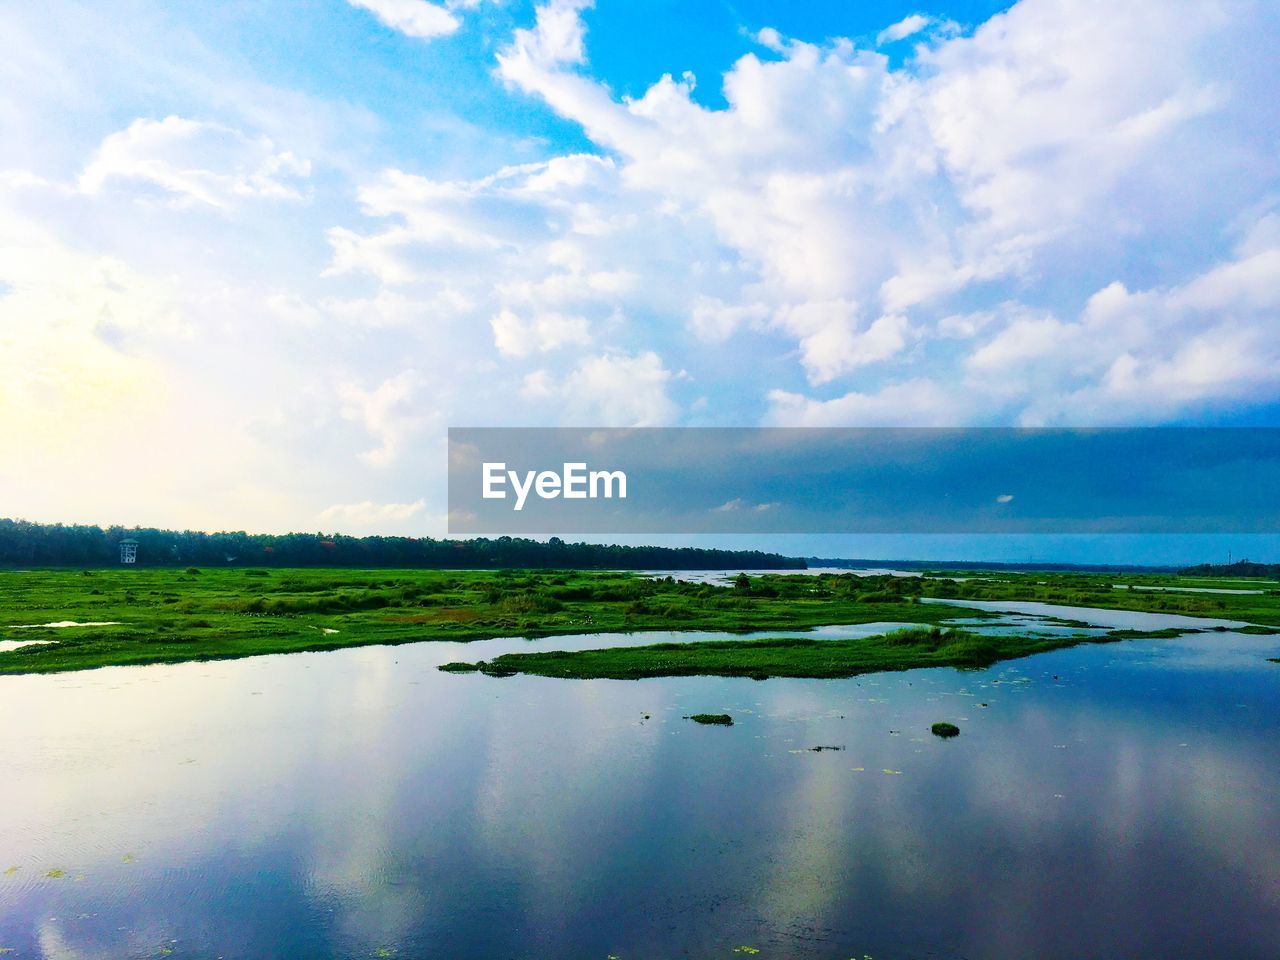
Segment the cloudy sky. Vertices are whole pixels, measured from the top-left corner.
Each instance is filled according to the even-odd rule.
[[[442,533],[447,426],[1280,424],[1280,97],[1280,7],[1268,0],[1071,0],[769,3],[764,0],[295,0],[0,2],[0,516],[223,529]]]

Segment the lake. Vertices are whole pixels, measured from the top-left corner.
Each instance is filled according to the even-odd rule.
[[[1071,648],[971,672],[931,669],[842,680],[678,678],[625,682],[443,674],[435,666],[514,650],[583,648],[685,637],[668,634],[437,643],[0,679],[0,767],[6,774],[0,830],[0,945],[14,960],[424,958],[607,960],[738,957],[793,958],[1273,958],[1280,955],[1280,671],[1280,637],[1225,632]],[[1000,603],[1026,628],[1042,613],[1150,629],[1152,615]],[[703,727],[681,718],[696,712],[730,712],[734,727]],[[962,729],[953,741],[932,737],[929,725],[946,719]],[[877,627],[822,629],[832,637]]]

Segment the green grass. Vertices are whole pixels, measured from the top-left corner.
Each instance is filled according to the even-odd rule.
[[[953,609],[915,602],[904,585],[869,583],[817,583],[814,577],[756,578],[749,589],[651,579],[631,573],[564,571],[363,571],[340,569],[205,570],[191,569],[0,571],[0,639],[57,641],[0,653],[0,674],[67,671],[111,665],[163,663],[432,640],[466,641],[503,636],[543,637],[552,635],[664,629],[742,632],[885,620],[930,623],[955,615]],[[119,626],[17,629],[12,626],[67,621],[85,622],[120,621]]]
[[[508,676],[516,673],[570,679],[608,679],[631,680],[655,677],[702,675],[744,677],[761,680],[771,677],[842,678],[873,672],[942,666],[980,668],[1000,661],[1085,643],[1164,634],[1125,631],[1123,635],[1034,637],[980,634],[935,626],[897,630],[883,635],[842,640],[791,638],[673,643],[569,652],[557,651],[506,654],[473,664],[450,664],[441,669],[470,669],[491,675]]]
[[[1243,621],[1253,624],[1280,627],[1280,586],[1269,580],[1241,580],[1221,581],[1162,574],[1096,574],[1035,572],[1025,573],[962,571],[956,575],[971,578],[961,582],[934,577],[925,578],[922,584],[922,596],[952,599],[1035,601],[1059,604],[1171,614]],[[1255,594],[1229,594],[1181,592],[1156,587],[1220,588],[1261,591]]]
[[[1113,589],[1113,581],[1148,586],[1180,583],[1187,578],[1082,574],[965,573],[969,581],[881,576],[769,574],[751,578],[745,588],[653,579],[630,573],[567,571],[483,571],[304,569],[147,569],[0,571],[0,640],[55,641],[0,653],[0,674],[55,672],[118,665],[190,661],[429,640],[466,641],[504,636],[544,637],[569,634],[658,630],[690,630],[740,633],[886,621],[931,626],[951,618],[991,616],[982,611],[918,602],[918,598],[1021,600],[1208,616],[1250,622],[1247,632],[1280,632],[1280,592],[1272,581],[1256,581],[1259,595],[1216,595]],[[690,656],[709,672],[748,676],[824,676],[942,664],[975,665],[1078,641],[993,639],[952,632],[946,642],[880,644],[863,641],[766,641],[773,646],[744,650],[711,643],[657,657],[610,650],[608,669],[636,675],[652,675],[653,663],[672,663],[671,672],[687,671]],[[120,621],[118,626],[12,629],[18,625],[66,621]],[[542,654],[551,670],[563,654]],[[511,672],[489,665],[486,673]]]

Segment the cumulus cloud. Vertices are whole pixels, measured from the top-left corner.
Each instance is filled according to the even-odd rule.
[[[993,384],[1014,379],[1028,384],[1021,422],[1126,422],[1160,419],[1205,399],[1247,399],[1264,402],[1280,398],[1280,384],[1273,375],[1280,361],[1280,289],[1273,279],[1280,274],[1280,244],[1270,249],[1242,249],[1236,258],[1215,266],[1177,287],[1132,292],[1122,283],[1112,283],[1092,295],[1079,315],[1066,321],[1051,315],[1016,317],[974,350],[964,363],[975,389],[994,389]]]
[[[310,163],[287,151],[277,151],[271,140],[263,136],[253,137],[221,124],[170,116],[161,120],[137,119],[126,128],[105,138],[79,176],[79,188],[90,195],[115,186],[152,192],[176,206],[206,206],[225,209],[242,199],[300,200],[303,196],[300,182],[310,175]]]
[[[823,400],[779,389],[770,390],[768,397],[771,406],[766,420],[770,425],[820,427],[853,425],[866,426],[959,426],[981,418],[986,404],[981,397],[927,378],[916,378],[889,384],[876,391],[851,391],[834,399]]]
[[[361,453],[361,460],[373,467],[388,467],[402,455],[409,439],[418,432],[426,420],[419,395],[425,381],[417,371],[410,369],[389,378],[369,390],[354,383],[343,383],[339,389],[343,417],[362,426],[378,444]]]
[[[347,0],[352,6],[370,11],[383,24],[409,36],[426,39],[453,34],[461,23],[446,7],[423,0]]]
[[[617,352],[584,358],[566,377],[557,378],[545,370],[536,371],[525,378],[524,395],[533,400],[555,400],[566,410],[570,421],[581,426],[604,425],[638,427],[662,426],[672,422],[678,410],[668,395],[667,388],[673,376],[656,353],[647,351],[635,356]]]
[[[620,98],[592,63],[584,0],[544,0],[524,28],[493,40],[496,75],[515,112],[532,97],[566,119],[552,139],[490,159],[405,138],[390,117],[251,81],[170,31],[109,57],[75,57],[39,16],[13,13],[44,46],[11,67],[0,107],[8,131],[0,180],[0,446],[19,468],[35,451],[70,479],[89,454],[104,460],[168,417],[190,445],[166,484],[66,485],[66,503],[151,505],[176,490],[168,516],[249,525],[257,518],[307,525],[329,505],[414,504],[431,469],[430,444],[450,417],[477,423],[1077,424],[1230,418],[1280,401],[1279,213],[1277,63],[1265,39],[1280,30],[1280,9],[1259,0],[1198,4],[1145,0],[1022,0],[967,33],[911,16],[876,39],[808,41],[764,28],[722,76],[698,78],[724,95],[706,98],[680,71]],[[362,7],[403,31],[437,35],[471,3],[366,2]],[[57,519],[55,482],[26,483],[13,508]],[[172,113],[100,127],[165,84]],[[299,476],[319,477],[305,505],[289,494]],[[69,131],[116,131],[90,147]],[[94,519],[129,519],[105,508]]]
[[[877,44],[881,45],[898,41],[920,33],[932,22],[932,18],[922,14],[916,13],[908,16],[881,31],[877,37]]]
[[[806,416],[879,416],[878,396],[896,396],[902,384],[936,383],[924,396],[990,388],[987,404],[950,405],[951,411],[982,409],[987,415],[1035,401],[984,374],[1046,350],[1117,262],[1117,253],[1156,259],[1171,235],[1231,221],[1263,198],[1276,166],[1254,133],[1262,111],[1251,86],[1224,86],[1213,51],[1232,48],[1242,77],[1274,78],[1274,64],[1244,36],[1271,15],[1257,2],[1236,3],[1231,17],[1212,4],[1186,8],[1148,1],[1117,8],[1099,1],[1024,0],[963,37],[941,29],[901,67],[844,39],[817,46],[763,30],[757,39],[781,56],[768,62],[746,54],[725,74],[723,110],[695,102],[691,78],[662,77],[640,97],[618,100],[581,70],[587,59],[581,1],[551,0],[499,55],[499,75],[577,123],[618,166],[620,195],[647,194],[651,209],[708,225],[715,248],[692,251],[686,324],[703,342],[724,343],[746,329],[776,331],[792,339],[809,384],[818,388],[873,368],[899,371],[885,386],[801,405],[770,400],[771,417],[786,409]],[[1054,386],[1064,395],[1088,387],[1204,381],[1211,363],[1255,379],[1243,360],[1253,341],[1243,334],[1212,356],[1189,335],[1178,341],[1186,350],[1161,365],[1101,369],[1086,364]],[[1052,275],[1057,303],[968,352],[948,342],[979,338],[996,316],[1038,312],[1009,298],[1034,291]],[[932,22],[918,13],[884,30],[882,43],[921,34]],[[1225,396],[1216,386],[1174,390],[1174,406]],[[1146,347],[1169,346],[1167,322],[1148,328]],[[731,278],[704,267],[726,251],[738,272]],[[926,401],[898,407],[932,420],[938,417]],[[1078,404],[1062,404],[1056,416],[1087,412]],[[1233,147],[1205,152],[1205,137]]]
[[[523,356],[533,351],[547,351],[569,344],[583,344],[590,340],[586,319],[581,317],[569,316],[556,313],[541,313],[527,320],[523,320],[510,310],[503,310],[491,319],[495,344],[500,353],[516,356]]]

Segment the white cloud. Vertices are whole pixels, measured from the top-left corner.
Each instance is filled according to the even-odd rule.
[[[1248,248],[1235,259],[1213,267],[1178,287],[1134,292],[1115,282],[1094,294],[1078,317],[1065,321],[1052,315],[1019,314],[969,355],[966,364],[971,390],[1005,392],[1012,382],[1025,390],[1023,422],[1126,422],[1155,420],[1196,404],[1248,398],[1264,402],[1280,397],[1280,385],[1273,372],[1280,367],[1280,289],[1273,279],[1280,274],[1280,245],[1271,249]]]
[[[634,355],[617,352],[586,358],[561,380],[544,370],[536,371],[524,378],[524,394],[531,399],[559,401],[569,420],[579,426],[610,426],[645,427],[666,425],[674,419],[678,409],[666,391],[672,375],[655,352],[649,351]]]
[[[731,512],[748,511],[756,513],[764,513],[777,507],[780,503],[774,502],[750,503],[741,498],[734,498],[716,507],[712,508],[712,512],[730,513]]]
[[[155,191],[174,206],[207,206],[224,209],[243,199],[301,200],[303,196],[299,181],[310,175],[310,164],[287,151],[277,151],[268,137],[251,137],[223,125],[170,116],[160,120],[136,119],[126,128],[105,138],[81,173],[78,184],[83,192],[94,194],[114,186]]]
[[[391,465],[403,454],[408,440],[420,430],[426,420],[419,395],[425,381],[417,371],[410,369],[385,380],[375,387],[367,390],[354,383],[343,383],[339,389],[343,417],[360,425],[377,441],[377,445],[361,453],[360,459],[371,466],[383,468]]]
[[[983,406],[983,398],[921,378],[888,385],[875,392],[853,391],[831,400],[818,400],[783,390],[771,390],[768,396],[771,407],[767,420],[771,425],[816,427],[831,426],[959,426],[971,421]]]
[[[676,407],[667,394],[667,385],[672,376],[658,355],[650,350],[634,356],[618,353],[589,358],[581,363],[568,378],[565,385],[565,392],[571,406],[596,417],[599,424],[643,427],[668,424],[676,415]]]
[[[886,28],[879,33],[876,41],[878,45],[895,42],[917,34],[926,28],[933,21],[930,17],[917,13],[908,16]]]
[[[718,343],[727,339],[743,326],[759,327],[771,315],[768,306],[762,303],[730,304],[716,297],[701,295],[694,301],[689,322],[690,327],[699,339],[712,343]]]
[[[1022,0],[965,36],[929,22],[886,56],[865,40],[810,43],[767,29],[723,78],[724,106],[710,107],[680,70],[623,99],[593,69],[581,1],[550,0],[508,41],[486,37],[514,113],[535,96],[582,132],[548,142],[447,117],[458,102],[444,85],[413,132],[374,109],[266,85],[174,18],[138,18],[125,43],[103,12],[84,6],[75,38],[18,4],[4,14],[23,40],[0,85],[0,260],[0,469],[19,489],[6,502],[31,515],[245,527],[309,526],[328,505],[429,504],[406,525],[441,515],[433,447],[445,422],[610,424],[707,423],[905,424],[1158,422],[1259,410],[1280,401],[1280,252],[1275,56],[1263,40],[1280,29],[1280,8],[1257,0],[1175,5],[1159,0]],[[163,436],[176,452],[147,477],[82,478],[84,462],[109,462],[139,436]],[[324,63],[320,49],[299,50],[297,64]],[[430,5],[458,20],[466,3]],[[142,105],[163,110],[120,128]],[[173,207],[218,212],[217,216],[173,216]]]
[[[376,503],[369,501],[347,504],[337,504],[324,508],[317,516],[317,520],[321,523],[344,532],[375,533],[385,533],[404,529],[405,523],[422,515],[426,508],[425,498],[409,503]]]
[[[590,340],[587,322],[584,318],[553,313],[541,313],[525,321],[509,310],[502,310],[490,320],[496,346],[500,353],[515,356],[524,356],[533,351],[548,351],[570,344],[583,344]]]
[[[446,7],[422,0],[347,0],[352,6],[370,11],[385,25],[409,36],[426,39],[449,35],[455,32],[461,23]]]
[[[910,325],[904,315],[883,315],[863,330],[855,304],[845,301],[809,302],[779,310],[775,325],[798,336],[803,361],[811,382],[817,384],[826,383],[853,369],[887,360],[902,351],[906,345]]]
[[[594,0],[550,0],[535,8],[535,28],[517,30],[509,47],[499,58],[504,70],[512,69],[506,65],[516,60],[523,60],[542,68],[585,63],[584,29],[579,13],[594,6]]]
[[[1074,285],[1077,309],[1091,290],[1074,281],[1115,267],[1118,251],[1157,251],[1169,236],[1207,221],[1224,223],[1265,195],[1256,173],[1275,168],[1254,132],[1260,113],[1254,88],[1223,86],[1214,51],[1232,48],[1241,76],[1266,77],[1275,68],[1254,44],[1232,44],[1266,14],[1260,4],[1243,1],[1229,18],[1211,4],[1184,9],[1149,1],[1119,8],[1100,1],[1024,0],[964,37],[943,24],[903,68],[891,68],[888,58],[840,40],[818,47],[765,30],[756,38],[783,58],[768,62],[744,55],[724,77],[725,109],[709,109],[692,99],[692,80],[663,77],[640,97],[619,101],[579,69],[587,62],[581,3],[551,0],[499,56],[499,74],[580,125],[620,168],[620,198],[648,194],[652,209],[709,225],[716,244],[730,252],[736,276],[705,269],[718,256],[711,248],[690,251],[692,298],[682,315],[700,340],[722,344],[743,329],[774,329],[792,338],[810,384],[822,386],[868,368],[898,368],[901,383],[921,379],[910,363],[939,355],[929,342],[976,338],[999,312],[1037,312],[1001,302],[1053,274],[1059,292]],[[962,365],[949,346],[955,385],[1044,346],[1062,311],[1049,309]],[[916,34],[933,24],[918,13],[885,30],[886,43]],[[996,304],[981,304],[987,289],[999,291]],[[1220,149],[1202,150],[1208,135]]]

